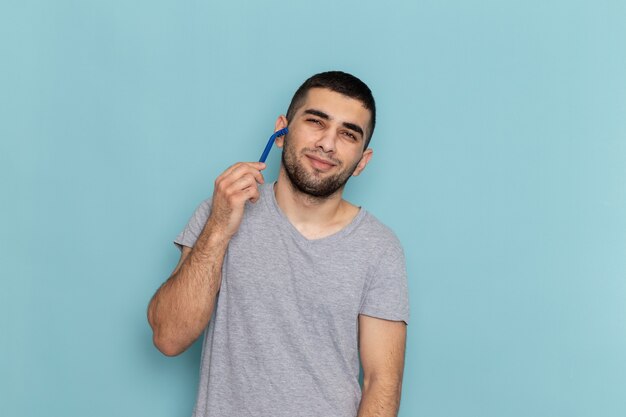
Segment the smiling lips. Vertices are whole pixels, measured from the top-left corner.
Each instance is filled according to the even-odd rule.
[[[329,161],[319,157],[307,154],[305,156],[310,160],[312,165],[317,169],[325,171],[328,170],[337,165],[336,163]]]

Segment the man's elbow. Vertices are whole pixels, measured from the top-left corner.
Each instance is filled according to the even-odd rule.
[[[156,348],[162,353],[166,356],[171,357],[179,355],[185,351],[186,347],[165,338],[159,335],[157,331],[154,331],[153,336],[153,343]]]
[[[149,307],[148,314],[148,320],[153,332],[153,344],[163,354],[170,357],[179,355],[186,350],[187,346],[183,346],[170,336],[165,335],[156,321],[152,309]]]

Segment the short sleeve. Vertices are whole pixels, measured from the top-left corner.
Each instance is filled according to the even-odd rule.
[[[205,200],[199,205],[182,231],[174,240],[174,244],[182,251],[183,246],[193,247],[204,227],[210,214],[211,208],[211,198]]]
[[[384,253],[378,263],[375,267],[364,295],[360,310],[360,314],[393,321],[404,321],[407,325],[409,321],[409,307],[407,277],[405,257],[401,247],[393,245]]]

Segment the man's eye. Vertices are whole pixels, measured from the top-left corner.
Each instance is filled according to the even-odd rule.
[[[310,118],[312,119],[308,119],[306,120],[315,124],[319,124],[317,125],[321,124],[321,121],[317,119],[314,119]]]
[[[353,134],[350,132],[344,132],[344,135],[348,137],[352,140],[357,140],[357,137]]]

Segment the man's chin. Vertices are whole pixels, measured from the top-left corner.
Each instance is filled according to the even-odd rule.
[[[332,182],[319,182],[321,183],[304,182],[292,183],[293,185],[299,191],[312,197],[323,199],[324,198],[328,198],[334,195],[342,190],[345,184],[339,184]]]
[[[337,169],[337,166],[332,166],[331,169],[317,169],[314,164],[301,160],[296,164],[288,168],[285,163],[284,154],[283,152],[282,166],[291,185],[294,190],[310,197],[318,199],[326,199],[343,190],[347,179],[342,182],[337,173],[332,173],[333,169]],[[310,159],[305,157],[305,160]]]

